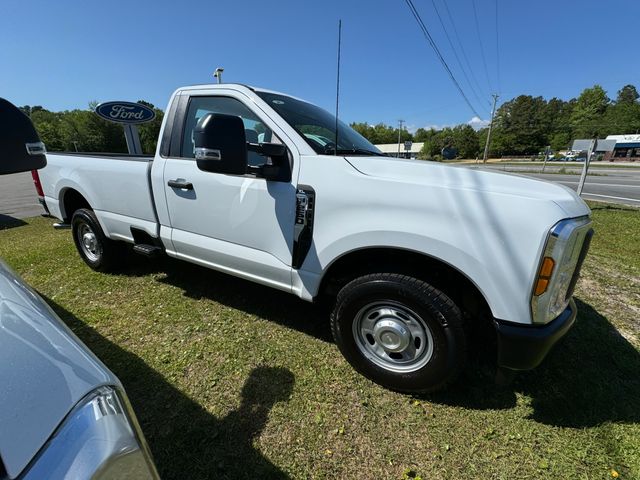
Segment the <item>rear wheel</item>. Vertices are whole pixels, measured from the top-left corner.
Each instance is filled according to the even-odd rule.
[[[75,211],[72,218],[71,224],[73,237],[75,245],[81,257],[88,266],[97,271],[104,272],[114,270],[120,262],[122,248],[118,243],[111,240],[106,237],[93,211],[88,209],[83,208]]]
[[[388,388],[405,392],[419,393],[442,389],[454,380],[460,372],[466,358],[466,338],[460,309],[442,292],[423,281],[404,275],[383,273],[367,275],[353,280],[339,292],[331,318],[332,331],[337,345],[345,357],[354,368],[373,381]]]

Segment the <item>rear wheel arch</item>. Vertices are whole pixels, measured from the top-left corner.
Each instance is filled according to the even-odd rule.
[[[60,203],[63,219],[66,223],[70,223],[74,213],[81,208],[92,210],[92,208],[89,202],[80,192],[73,188],[69,187],[62,190],[60,194]]]

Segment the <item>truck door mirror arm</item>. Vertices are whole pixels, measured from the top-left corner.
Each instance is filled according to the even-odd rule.
[[[277,143],[247,143],[248,150],[255,152],[261,155],[266,159],[263,165],[248,167],[249,172],[254,174],[259,177],[264,178],[269,181],[289,182],[291,179],[291,165],[289,159],[288,151],[285,145]],[[265,162],[267,158],[271,159],[270,163]]]
[[[247,142],[247,150],[255,152],[266,157],[283,156],[286,154],[286,146],[282,144],[278,143],[251,143]]]

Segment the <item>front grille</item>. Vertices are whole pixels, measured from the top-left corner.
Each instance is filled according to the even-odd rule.
[[[574,292],[575,287],[579,278],[582,265],[585,259],[588,252],[591,240],[594,233],[594,229],[589,229],[584,238],[583,244],[579,256],[576,266],[575,270],[571,279],[567,293],[564,300],[569,300],[572,296]]]

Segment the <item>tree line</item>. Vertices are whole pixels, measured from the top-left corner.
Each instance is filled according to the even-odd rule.
[[[520,155],[535,155],[549,146],[556,152],[570,147],[571,141],[578,138],[602,138],[610,134],[636,133],[640,131],[640,96],[635,86],[627,84],[618,91],[615,100],[609,98],[606,91],[598,85],[586,89],[577,97],[567,101],[556,98],[546,100],[539,96],[520,95],[502,104],[496,111],[490,151],[491,156]],[[52,112],[40,106],[22,106],[22,111],[30,117],[49,151],[109,152],[126,153],[127,149],[122,126],[102,119],[93,112],[97,102],[91,102],[87,110],[78,109],[59,112]],[[468,123],[456,126],[439,129],[418,128],[413,134],[405,130],[400,130],[400,141],[425,142],[420,157],[438,159],[444,148],[454,149],[461,158],[474,158],[482,155],[488,129],[474,130]],[[383,123],[371,125],[366,122],[357,122],[350,125],[374,144],[398,143],[398,129]],[[163,111],[140,99],[139,103],[154,109],[156,116],[153,121],[138,126],[144,153],[154,153],[163,115]]]
[[[639,133],[640,129],[640,96],[634,85],[626,85],[618,91],[615,100],[609,98],[606,91],[598,84],[582,91],[580,95],[567,101],[557,98],[546,100],[539,96],[521,95],[502,104],[497,110],[494,122],[490,151],[491,156],[526,155],[536,155],[548,146],[555,152],[569,148],[574,139],[602,138],[611,134]],[[488,128],[476,131],[468,124],[436,130],[419,128],[412,134],[403,130],[401,134],[401,141],[425,142],[420,158],[438,158],[443,148],[454,148],[460,157],[472,159],[483,154]],[[350,125],[374,144],[398,143],[398,129],[384,124],[370,125],[364,121]]]
[[[48,151],[57,152],[95,152],[128,153],[122,125],[104,120],[93,112],[98,102],[91,102],[87,110],[76,109],[58,112],[52,112],[40,106],[32,106],[26,105],[19,108],[30,117],[41,139],[45,144]],[[156,145],[163,117],[163,111],[154,107],[151,103],[141,100],[137,102],[153,109],[156,114],[155,118],[150,122],[138,125],[141,144],[144,153],[155,154]]]

